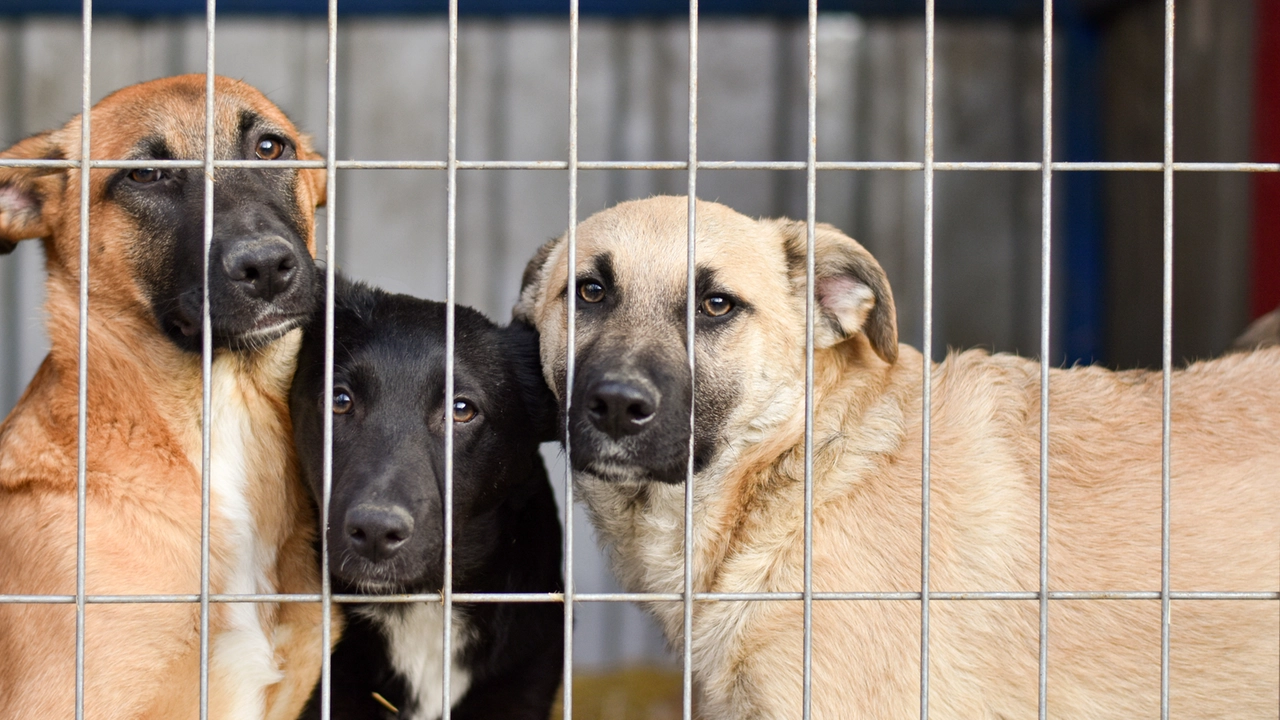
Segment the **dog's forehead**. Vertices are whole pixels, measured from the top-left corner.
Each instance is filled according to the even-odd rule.
[[[443,387],[446,370],[446,308],[444,304],[405,295],[381,294],[375,303],[360,315],[343,311],[335,318],[335,370],[378,377],[384,385],[405,390]],[[458,306],[455,311],[454,373],[459,384],[470,379],[499,380],[512,369],[515,360],[499,351],[500,331],[492,322],[470,307]]]
[[[150,81],[125,88],[104,98],[92,110],[91,140],[97,157],[126,158],[155,156],[161,143],[166,154],[175,159],[198,159],[204,156],[205,116],[205,75],[191,74]],[[298,132],[282,111],[252,86],[235,79],[216,77],[214,96],[215,155],[231,156],[248,121],[294,138]]]
[[[619,284],[653,289],[684,286],[687,278],[688,239],[687,199],[678,197],[657,197],[622,204],[591,217],[579,226],[576,265],[579,274],[594,268],[602,257],[609,256],[611,268]],[[698,201],[696,212],[695,258],[698,268],[713,271],[716,281],[727,289],[742,292],[766,292],[781,285],[786,270],[786,260],[782,241],[772,224],[759,222],[718,203]]]

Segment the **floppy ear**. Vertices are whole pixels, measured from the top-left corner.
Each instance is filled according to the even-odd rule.
[[[302,169],[300,172],[302,180],[307,183],[312,192],[315,207],[323,207],[327,201],[327,194],[326,173],[324,169]],[[301,134],[299,140],[298,157],[302,160],[325,160],[324,156],[313,149],[311,135]]]
[[[539,335],[533,326],[521,320],[515,320],[503,329],[507,356],[515,369],[525,407],[529,414],[530,434],[540,442],[554,441],[561,438],[557,401],[546,384],[541,369]]]
[[[0,254],[8,254],[14,250],[18,241],[49,236],[52,230],[45,216],[46,203],[53,188],[48,187],[51,176],[65,172],[65,168],[0,167]],[[64,159],[65,155],[54,140],[52,131],[26,138],[0,154],[2,159]]]
[[[513,308],[513,319],[531,325],[536,325],[533,315],[538,296],[541,292],[547,270],[546,265],[550,255],[557,245],[566,239],[564,234],[543,244],[537,251],[526,267],[522,276],[520,293],[516,304]]]
[[[814,295],[818,312],[815,318],[814,345],[819,348],[831,347],[859,333],[863,334],[879,357],[890,364],[896,361],[898,348],[895,307],[887,278],[879,263],[858,243],[831,225],[820,223],[816,225],[814,254],[815,282]],[[793,288],[800,294],[805,293],[807,231],[805,222],[778,220],[783,235]]]

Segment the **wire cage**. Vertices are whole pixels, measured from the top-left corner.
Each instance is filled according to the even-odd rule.
[[[800,162],[705,158],[699,152],[699,0],[690,0],[688,7],[687,153],[679,160],[583,160],[579,154],[579,0],[569,0],[568,160],[473,160],[459,156],[459,0],[449,0],[448,15],[447,143],[444,159],[344,160],[337,145],[339,83],[338,0],[328,0],[325,161],[215,160],[211,144],[202,160],[145,161],[145,168],[202,168],[205,174],[204,241],[207,262],[213,229],[213,170],[227,168],[293,167],[323,169],[329,204],[324,247],[327,277],[325,405],[331,404],[339,170],[395,169],[444,173],[446,189],[445,297],[448,305],[445,397],[452,397],[454,384],[454,307],[457,301],[459,171],[532,170],[567,174],[568,192],[563,211],[571,266],[575,257],[582,171],[667,171],[684,173],[688,198],[687,363],[694,368],[695,256],[699,172],[761,170],[803,173],[808,247],[805,333],[804,587],[796,593],[677,593],[578,592],[574,578],[575,525],[571,471],[564,473],[564,593],[526,594],[455,593],[452,589],[453,424],[446,419],[444,530],[446,560],[442,593],[385,596],[335,594],[329,585],[327,533],[322,533],[322,592],[313,595],[215,594],[209,589],[211,367],[213,358],[207,289],[203,308],[202,520],[200,593],[182,595],[91,595],[85,591],[87,330],[89,280],[89,173],[81,172],[77,587],[73,595],[0,595],[0,603],[71,603],[76,611],[76,718],[83,717],[86,605],[104,603],[199,603],[201,664],[200,718],[207,717],[210,606],[217,603],[320,603],[327,618],[335,604],[441,602],[448,617],[454,603],[562,602],[565,616],[562,717],[573,717],[574,613],[579,603],[678,602],[683,610],[682,717],[693,718],[693,609],[698,602],[777,601],[803,604],[803,718],[811,715],[813,603],[844,601],[910,601],[919,603],[920,717],[929,717],[931,606],[934,601],[1028,601],[1038,603],[1038,717],[1048,717],[1049,620],[1054,600],[1147,600],[1160,602],[1160,717],[1169,717],[1170,602],[1192,600],[1280,600],[1280,592],[1173,591],[1170,584],[1170,432],[1173,354],[1174,181],[1179,173],[1278,173],[1280,163],[1174,161],[1174,0],[1164,0],[1162,159],[1154,162],[1063,161],[1055,149],[1055,1],[1043,0],[1040,159],[1034,161],[939,161],[935,152],[936,0],[925,0],[923,160],[825,160],[818,157],[818,0],[808,0],[807,17],[805,158]],[[818,188],[823,177],[850,171],[919,173],[923,179],[922,340],[924,357],[934,358],[935,183],[940,172],[1021,173],[1039,176],[1040,274],[1039,303],[1040,406],[1039,588],[1035,591],[938,591],[930,582],[930,458],[933,367],[926,361],[920,380],[923,392],[920,588],[912,592],[816,592],[813,588],[813,453],[814,251]],[[1159,174],[1164,199],[1162,204],[1162,401],[1160,588],[1051,591],[1049,581],[1049,387],[1055,250],[1053,196],[1056,180],[1076,172],[1121,172]],[[0,160],[0,167],[143,168],[141,162],[90,157],[93,0],[83,0],[82,160]],[[206,0],[206,137],[213,137],[215,50],[218,30],[216,0]],[[691,451],[685,483],[684,588],[693,587],[693,491],[695,481]],[[326,413],[322,516],[326,518],[332,477],[332,417]],[[575,373],[575,293],[569,276],[567,386],[572,387]],[[330,657],[322,661],[321,712],[329,717]],[[442,697],[451,698],[451,666],[443,664]],[[453,641],[447,622],[441,643],[447,657]],[[324,645],[330,645],[328,622],[323,625]]]

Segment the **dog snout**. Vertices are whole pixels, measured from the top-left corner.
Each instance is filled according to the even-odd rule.
[[[227,277],[248,296],[268,302],[288,289],[296,276],[299,259],[292,245],[283,238],[275,237],[246,239],[236,242],[224,255],[222,264]]]
[[[362,504],[351,509],[346,515],[344,528],[352,548],[361,555],[374,562],[384,561],[392,557],[407,543],[413,532],[414,518],[403,508],[397,506]]]
[[[652,420],[658,409],[659,397],[656,391],[640,383],[613,379],[604,379],[593,384],[586,395],[586,409],[591,422],[599,429],[615,439],[638,433]]]

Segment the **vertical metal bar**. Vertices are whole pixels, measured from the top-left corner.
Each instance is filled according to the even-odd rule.
[[[337,37],[337,0],[329,0],[327,15],[326,161],[326,261],[324,350],[323,417],[321,518],[319,524],[321,543],[322,662],[320,684],[320,720],[329,720],[331,713],[332,664],[331,659],[332,586],[330,581],[328,527],[332,486],[333,412],[334,306],[336,255],[335,245],[336,229],[336,115]]]
[[[87,401],[88,370],[87,365],[88,324],[89,251],[90,132],[91,117],[91,64],[92,0],[84,0],[82,8],[82,87],[80,197],[80,259],[77,415],[77,534],[75,662],[75,720],[84,720],[84,674],[86,591]]]
[[[1162,461],[1161,473],[1162,495],[1161,539],[1161,664],[1160,715],[1163,720],[1167,720],[1169,714],[1170,593],[1171,411],[1173,280],[1173,162],[1174,44],[1175,21],[1174,0],[1165,0],[1163,170],[1163,263],[1162,322]]]
[[[214,117],[215,101],[215,30],[216,0],[206,0],[206,71],[204,162],[204,201],[202,283],[202,377],[201,560],[200,595],[200,703],[199,714],[200,720],[208,720],[208,690],[210,559],[211,432],[212,333],[208,290],[210,251],[213,233],[214,154],[216,141]]]
[[[695,424],[693,399],[696,395],[695,372],[695,320],[696,300],[695,293],[696,239],[697,141],[698,34],[698,0],[690,0],[689,11],[688,147],[686,321],[686,344],[690,378],[690,399],[688,456],[686,476],[684,515],[684,558],[682,716],[685,720],[693,718],[692,701],[693,588],[693,524]]]
[[[924,9],[924,331],[923,414],[922,465],[920,469],[920,719],[927,720],[929,715],[929,454],[933,430],[933,141],[933,78],[934,0],[925,0]]]
[[[923,322],[922,425],[921,606],[921,624],[920,713],[922,720],[927,720],[929,697],[930,543],[931,397],[933,310],[933,214],[934,192],[934,113],[935,47],[935,0],[926,0],[926,50],[924,174],[923,299]]]
[[[802,717],[807,720],[811,717],[812,697],[812,635],[813,487],[814,345],[816,201],[817,119],[817,0],[809,0],[808,8],[807,110],[806,215],[806,273],[805,362],[804,477],[803,641],[802,674]]]
[[[454,434],[453,407],[455,387],[455,341],[456,302],[455,286],[456,264],[457,134],[457,78],[458,0],[449,0],[448,33],[447,168],[446,305],[446,335],[444,407],[444,515],[443,540],[444,566],[442,581],[443,630],[442,647],[442,683],[441,720],[449,720],[451,713],[452,618],[453,542],[453,506]]]
[[[1048,549],[1049,477],[1049,424],[1050,338],[1052,202],[1053,88],[1053,0],[1044,0],[1043,17],[1042,163],[1041,170],[1042,196],[1040,344],[1041,387],[1040,392],[1040,500],[1038,709],[1038,720],[1047,720],[1047,701],[1049,581]]]
[[[572,394],[572,379],[574,366],[576,294],[574,287],[576,274],[576,227],[578,220],[578,120],[579,62],[579,0],[570,0],[569,135],[568,179],[568,232],[569,260],[567,277],[568,317],[568,375],[565,389],[566,423],[568,416],[569,398]],[[574,585],[573,566],[573,496],[571,463],[567,463],[564,516],[565,569],[564,588],[564,644],[562,702],[564,720],[572,719]],[[567,427],[565,437],[565,457],[570,458]]]
[[[20,345],[22,313],[19,305],[21,293],[18,279],[20,275],[18,264],[11,260],[0,269],[4,276],[0,281],[0,322],[4,323],[7,345],[5,350],[8,361],[0,378],[0,407],[13,408],[22,392],[22,376],[17,349]],[[7,32],[9,47],[4,59],[11,81],[3,99],[5,120],[10,133],[16,137],[24,130],[25,105],[24,101],[27,67],[23,52],[23,29],[20,23],[12,23]]]

